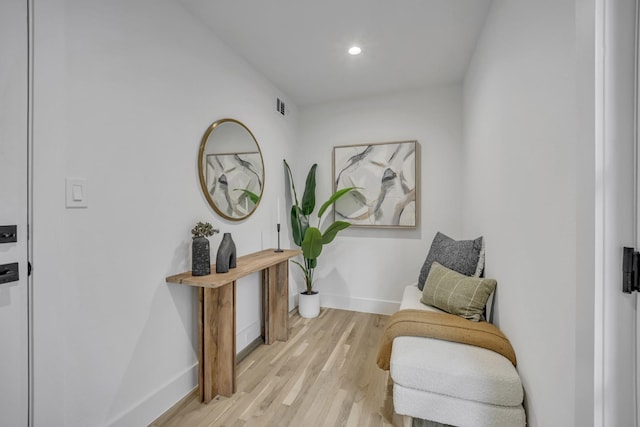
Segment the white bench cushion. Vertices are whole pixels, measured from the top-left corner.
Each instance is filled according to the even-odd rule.
[[[507,358],[490,350],[464,344],[427,338],[399,337],[394,340],[390,366],[390,374],[395,383],[414,389],[495,405],[510,406],[520,405],[523,400],[523,388],[519,377],[514,367]]]
[[[393,391],[394,408],[396,413],[410,416],[414,418],[424,419],[440,423],[462,427],[524,427],[526,423],[526,416],[522,405],[509,407],[490,405],[424,391],[420,391],[394,384]]]
[[[452,397],[494,405],[507,406],[519,406],[523,400],[523,390],[520,378],[515,368],[507,358],[491,350],[464,344],[428,338],[408,337],[398,337],[394,339],[390,364],[390,373],[394,383],[409,388]],[[441,311],[425,305],[419,301],[421,293],[416,286],[407,286],[401,305],[401,309],[417,309]]]

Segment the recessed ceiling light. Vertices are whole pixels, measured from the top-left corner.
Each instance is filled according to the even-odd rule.
[[[348,53],[351,55],[359,55],[362,51],[362,49],[358,46],[353,46],[349,48]]]

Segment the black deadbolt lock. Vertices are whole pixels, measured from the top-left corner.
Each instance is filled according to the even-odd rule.
[[[4,226],[0,226],[0,243],[8,243],[17,242],[17,225],[6,225]]]

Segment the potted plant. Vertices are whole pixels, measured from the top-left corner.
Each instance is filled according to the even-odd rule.
[[[305,187],[301,203],[298,200],[290,167],[284,159],[284,164],[288,173],[293,195],[293,202],[290,215],[292,232],[294,243],[302,249],[303,263],[293,261],[301,268],[305,280],[306,290],[301,292],[299,300],[299,312],[301,316],[309,318],[319,316],[319,293],[313,290],[314,272],[317,265],[317,261],[322,252],[323,246],[332,242],[339,231],[347,228],[351,225],[344,221],[335,221],[322,232],[320,229],[322,216],[337,200],[355,188],[351,187],[338,190],[328,200],[323,203],[317,213],[317,226],[312,226],[310,220],[316,205],[315,196],[316,183],[315,179],[317,164],[313,164],[306,178]]]
[[[210,247],[208,237],[213,235],[219,232],[219,230],[214,228],[209,222],[198,222],[194,228],[191,231],[193,239],[192,246],[192,276],[203,276],[211,273],[210,252]]]

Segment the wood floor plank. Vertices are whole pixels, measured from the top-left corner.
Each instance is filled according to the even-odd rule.
[[[323,427],[340,426],[392,426],[393,412],[388,372],[380,370],[375,363],[378,346],[388,316],[322,308],[320,316],[314,319],[303,319],[296,313],[289,318],[289,341],[260,346],[238,364],[237,392],[231,397],[216,396],[209,404],[199,403],[197,393],[193,393],[153,423],[152,427],[169,427],[188,426],[192,427],[287,426]]]

